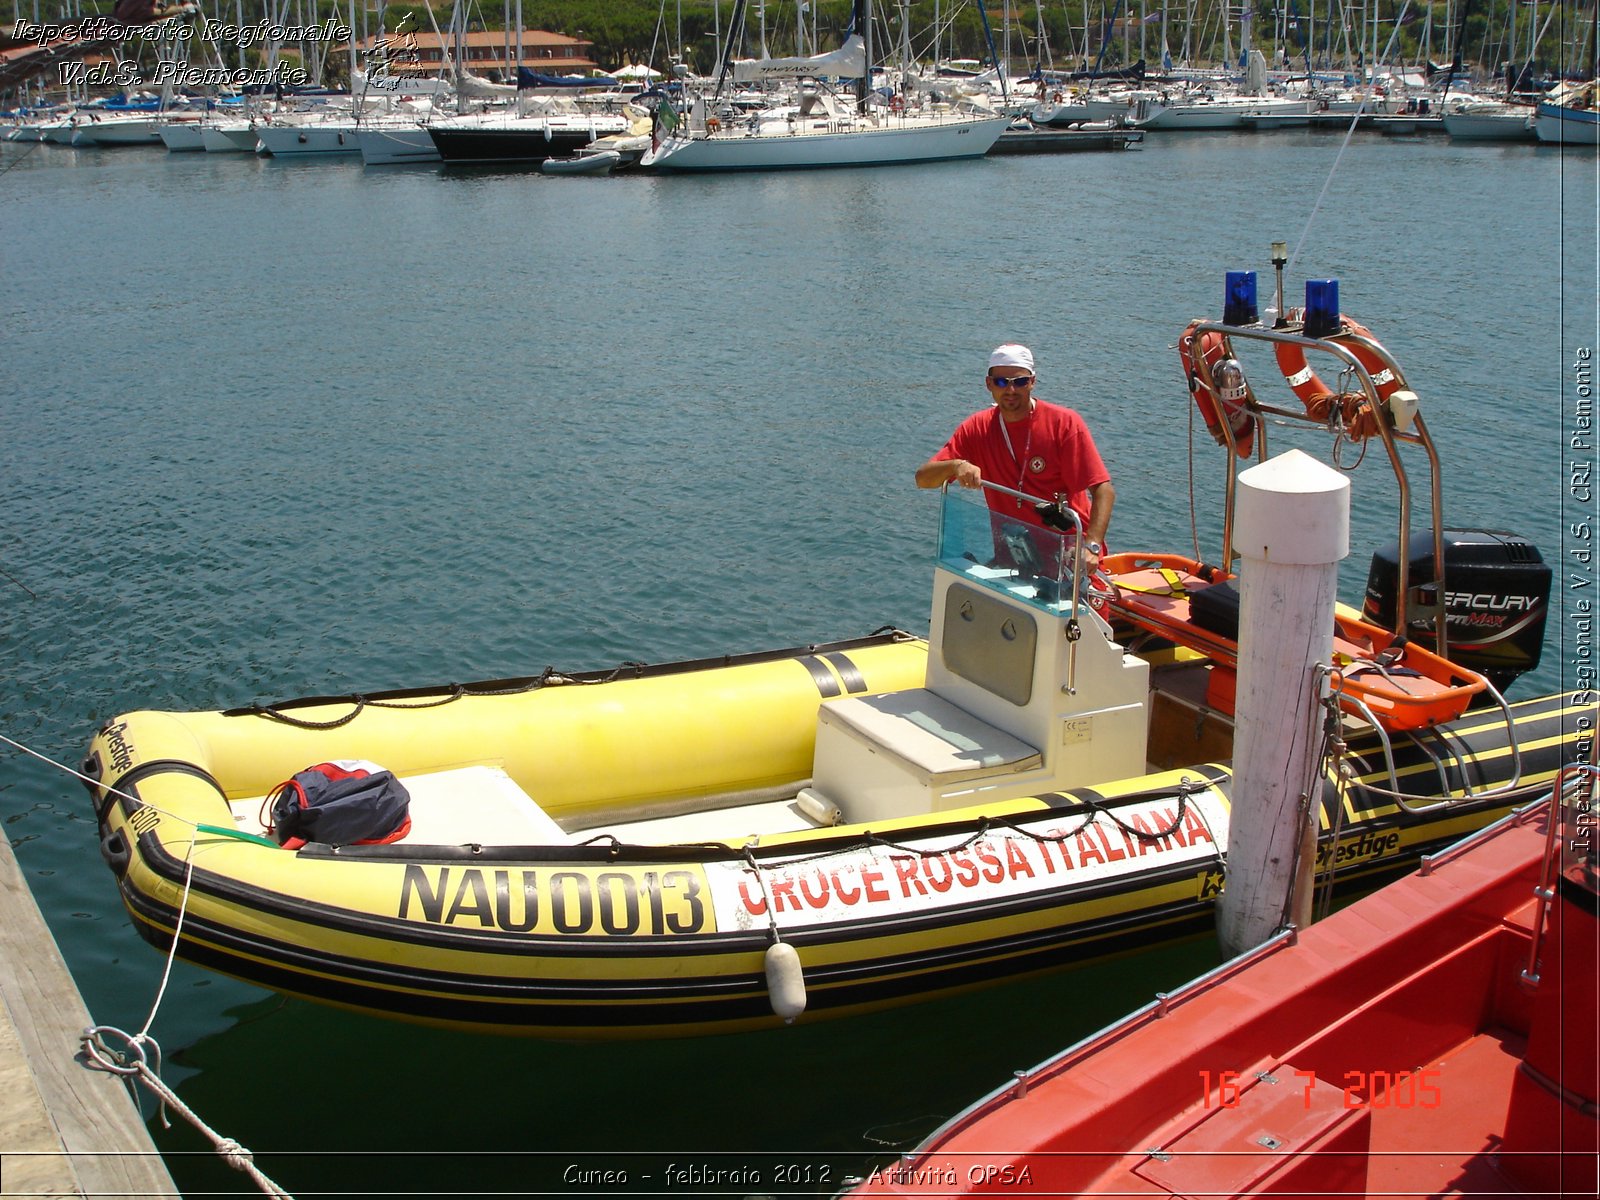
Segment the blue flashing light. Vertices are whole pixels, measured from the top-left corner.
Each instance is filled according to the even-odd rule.
[[[1310,337],[1324,337],[1340,332],[1341,326],[1337,279],[1313,280],[1306,280],[1306,298],[1304,314],[1304,335]]]
[[[1257,277],[1255,271],[1227,271],[1226,275],[1224,312],[1223,321],[1226,325],[1239,326],[1258,324],[1259,320],[1257,301]]]

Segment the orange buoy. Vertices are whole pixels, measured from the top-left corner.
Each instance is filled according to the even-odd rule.
[[[1305,407],[1308,415],[1317,421],[1328,422],[1337,406],[1347,435],[1356,440],[1364,440],[1377,434],[1377,419],[1363,392],[1336,393],[1308,366],[1304,347],[1288,343],[1275,344],[1277,363],[1287,383]],[[1367,328],[1341,313],[1340,332],[1324,339],[1345,346],[1372,378],[1380,402],[1401,388],[1400,381],[1383,357],[1373,346],[1382,347]],[[1291,323],[1303,320],[1303,309],[1291,309],[1284,315]],[[1350,342],[1351,337],[1364,339]]]

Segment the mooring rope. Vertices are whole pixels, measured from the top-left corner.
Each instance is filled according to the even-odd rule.
[[[162,816],[193,828],[198,832],[204,832],[235,840],[256,842],[276,849],[277,843],[243,831],[200,822],[173,812],[121,790],[63,764],[1,733],[0,743],[11,747],[90,786],[101,789],[109,796],[114,796],[146,808]]]
[[[186,916],[191,891],[195,842],[191,838],[179,908],[160,983],[144,1025],[136,1036],[110,1025],[96,1025],[84,1031],[81,1041],[88,1062],[123,1077],[131,1085],[134,1079],[143,1084],[160,1102],[159,1114],[164,1128],[172,1127],[166,1110],[173,1109],[211,1142],[215,1150],[229,1166],[248,1175],[264,1194],[277,1200],[295,1200],[292,1196],[255,1165],[252,1152],[236,1140],[218,1134],[159,1077],[161,1048],[149,1032],[157,1016],[169,982]],[[112,1051],[104,1041],[109,1035],[122,1039],[124,1050]],[[146,1046],[154,1050],[154,1067],[148,1060]]]
[[[164,1114],[167,1108],[173,1109],[211,1142],[216,1151],[228,1165],[250,1177],[262,1193],[276,1200],[294,1200],[293,1196],[269,1177],[255,1164],[253,1152],[234,1139],[224,1136],[213,1129],[165,1083],[147,1061],[146,1046],[153,1047],[159,1064],[159,1047],[154,1039],[143,1033],[135,1037],[113,1026],[97,1025],[84,1031],[81,1043],[90,1064],[122,1077],[131,1085],[136,1080],[150,1090],[161,1101],[163,1125],[171,1127]],[[113,1050],[106,1042],[107,1036],[123,1039],[124,1050]]]
[[[193,858],[198,839],[191,838],[185,865],[185,877],[173,933],[160,981],[149,1013],[139,1033],[133,1036],[112,1025],[95,1025],[83,1031],[80,1041],[89,1065],[122,1077],[132,1091],[134,1081],[141,1083],[160,1101],[160,1116],[164,1128],[171,1128],[166,1110],[173,1109],[212,1142],[214,1148],[229,1166],[250,1176],[260,1190],[274,1200],[294,1200],[293,1196],[255,1166],[252,1152],[237,1141],[217,1133],[186,1104],[160,1077],[161,1048],[149,1032],[159,1011],[169,983],[187,911],[193,877]],[[83,781],[94,782],[76,771],[0,733],[1,742]],[[106,1042],[110,1036],[121,1040],[123,1048],[115,1051]]]

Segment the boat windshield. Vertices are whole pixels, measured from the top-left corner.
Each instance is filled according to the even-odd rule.
[[[937,557],[937,563],[969,580],[1026,602],[1056,617],[1072,610],[1073,536],[1038,526],[989,508],[981,491],[949,486],[944,490]]]

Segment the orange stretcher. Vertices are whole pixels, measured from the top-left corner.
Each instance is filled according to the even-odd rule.
[[[1459,717],[1488,685],[1484,676],[1458,666],[1414,643],[1398,641],[1394,632],[1341,612],[1335,616],[1332,687],[1346,712],[1365,717],[1362,704],[1385,729],[1399,731],[1424,728]],[[1108,605],[1116,618],[1204,655],[1214,663],[1207,702],[1232,715],[1238,658],[1237,638],[1196,623],[1190,606],[1193,594],[1232,578],[1228,573],[1186,557],[1169,554],[1120,553],[1106,556],[1099,565],[1115,586]]]

